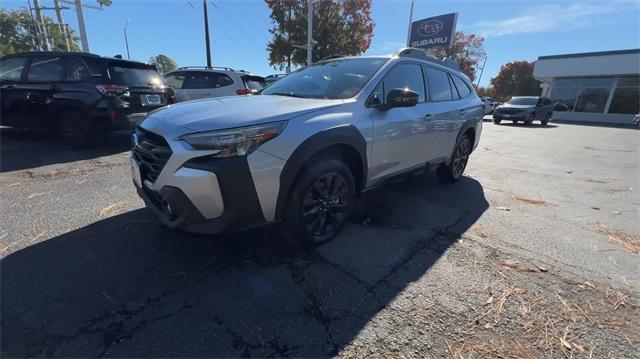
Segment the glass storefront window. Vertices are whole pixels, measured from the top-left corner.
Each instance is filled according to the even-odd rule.
[[[605,108],[606,104],[609,94],[610,88],[584,88],[581,92],[575,105],[574,112],[604,113]]]
[[[565,88],[559,87],[561,88],[553,88],[551,92],[550,98],[555,104],[556,102],[555,111],[573,111],[576,99],[578,95],[578,88],[573,88],[569,87]]]
[[[609,113],[628,114],[636,114],[640,113],[640,77],[623,77],[618,79],[618,83],[616,87],[612,101],[609,109]]]

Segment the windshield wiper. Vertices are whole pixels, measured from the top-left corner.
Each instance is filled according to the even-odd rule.
[[[277,92],[279,93],[269,93],[268,95],[286,96],[290,97],[301,98],[306,98],[308,97],[292,93],[281,93]]]

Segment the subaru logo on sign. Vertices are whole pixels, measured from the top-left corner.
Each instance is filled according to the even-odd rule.
[[[419,20],[412,23],[408,46],[411,47],[425,49],[439,47],[449,47],[453,42],[457,20],[457,13],[450,13],[452,14],[447,14]]]
[[[427,37],[436,35],[438,33],[444,28],[444,24],[442,21],[438,20],[431,20],[423,23],[418,26],[418,34],[423,37]]]

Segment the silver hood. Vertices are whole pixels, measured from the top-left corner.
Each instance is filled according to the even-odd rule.
[[[145,128],[145,122],[149,124],[159,121],[190,130],[194,132],[209,131],[246,126],[282,120],[288,120],[306,113],[335,106],[344,103],[344,100],[327,100],[309,99],[270,95],[257,95],[253,96],[240,96],[206,99],[181,103],[170,105],[150,113],[142,124]]]

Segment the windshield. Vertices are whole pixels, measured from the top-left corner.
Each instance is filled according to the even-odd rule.
[[[537,104],[537,100],[539,100],[535,97],[515,97],[510,99],[507,103],[507,104],[514,105],[519,105],[534,106]]]
[[[115,84],[124,85],[131,87],[160,87],[164,86],[164,81],[158,72],[154,69],[147,67],[135,67],[125,66],[118,64],[111,64],[109,67],[109,71],[111,78]]]
[[[324,99],[345,99],[355,96],[388,59],[372,58],[359,58],[355,59],[343,59],[317,63],[297,71],[283,78],[266,88],[261,94]]]

